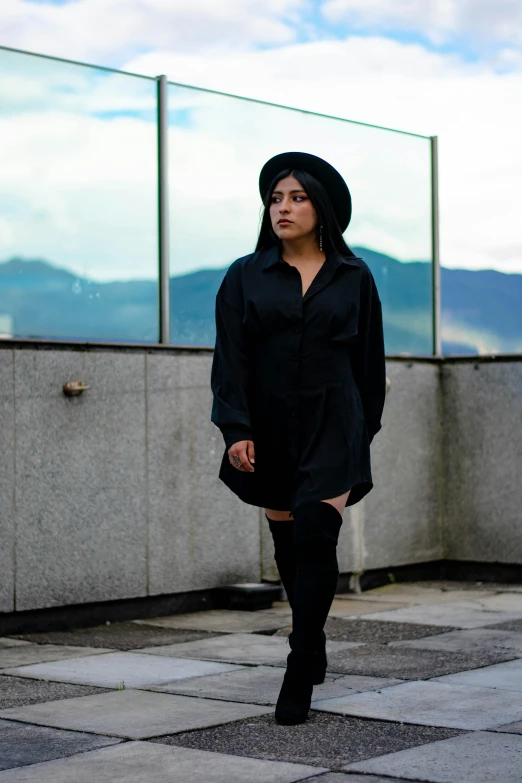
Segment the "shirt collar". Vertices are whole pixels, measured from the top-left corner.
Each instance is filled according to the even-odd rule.
[[[279,264],[283,264],[286,263],[282,260],[279,247],[274,245],[270,248],[261,252],[262,269],[265,271]],[[360,266],[358,257],[346,257],[337,252],[333,252],[328,254],[326,261],[337,266],[342,263],[349,266],[358,267]]]

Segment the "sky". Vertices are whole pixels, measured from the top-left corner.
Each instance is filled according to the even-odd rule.
[[[202,87],[439,138],[441,233],[441,262],[447,267],[522,272],[522,144],[522,3],[518,0],[225,0],[2,0],[0,11],[0,45],[101,65],[150,76],[165,73],[171,81]],[[148,190],[147,205],[136,212],[136,235],[152,249],[153,238],[137,228],[147,209],[153,210],[154,189],[145,172],[151,161],[145,156],[132,175],[129,186]],[[120,115],[107,139],[113,160],[122,159],[121,133],[132,127],[145,146],[152,139],[145,128],[136,126],[136,117]],[[33,124],[28,116],[26,129],[22,121],[8,131],[20,154],[28,155]],[[64,227],[64,247],[75,240],[62,202],[45,206]],[[277,128],[271,128],[272,142],[282,150],[299,146],[299,130],[277,136]],[[397,153],[393,171],[400,199],[413,181],[406,170],[401,183],[401,153]],[[34,181],[34,164],[28,161],[25,174],[13,165],[5,176],[10,183]],[[401,237],[393,238],[393,226],[386,226],[382,249],[391,248],[401,258]],[[130,97],[135,111],[150,112],[151,104],[143,89]],[[97,112],[108,111],[111,103],[103,100],[104,85],[91,89]],[[14,223],[0,213],[0,236],[8,247]],[[83,117],[84,145],[98,132],[92,115],[89,127]],[[207,107],[205,117],[220,123],[215,109]],[[410,260],[421,253],[421,239],[412,249]],[[355,225],[356,239],[364,241],[363,226]],[[380,137],[375,138],[375,161],[378,166]],[[18,85],[9,94],[24,98]],[[33,103],[39,98],[29,91],[25,97]],[[60,143],[49,131],[49,143]]]

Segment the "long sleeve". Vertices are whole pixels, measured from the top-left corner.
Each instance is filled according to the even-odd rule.
[[[381,303],[373,276],[368,270],[361,283],[358,345],[353,364],[353,370],[363,406],[368,432],[369,439],[371,443],[375,435],[382,427],[381,418],[385,400],[386,388],[386,373],[384,340]]]
[[[211,373],[211,386],[213,394],[211,420],[222,432],[227,450],[234,443],[241,440],[253,440],[247,395],[248,381],[248,359],[242,322],[243,306],[239,269],[233,265],[227,271],[216,296],[215,318],[216,322],[216,340]]]

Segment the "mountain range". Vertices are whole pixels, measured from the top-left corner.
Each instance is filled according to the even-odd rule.
[[[15,257],[0,263],[0,332],[2,336],[118,342],[158,342],[157,282],[148,280],[94,282],[80,277],[43,259],[24,259]],[[473,271],[442,267],[441,279],[443,354],[509,353],[522,351],[522,275],[486,270]],[[403,353],[427,355],[431,354],[431,304],[432,298],[431,265],[425,261],[403,263],[392,257],[363,247],[352,247],[355,254],[365,259],[373,272],[382,303],[385,328],[386,352],[390,355]],[[182,345],[213,346],[215,338],[214,315],[215,296],[227,267],[217,269],[205,269],[170,277],[171,324],[171,342]]]

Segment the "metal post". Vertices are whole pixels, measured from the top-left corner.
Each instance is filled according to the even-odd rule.
[[[158,132],[158,227],[159,249],[159,342],[167,345],[170,341],[169,280],[170,275],[169,258],[169,221],[168,198],[168,144],[167,79],[165,75],[157,76],[157,110]]]
[[[441,296],[440,273],[440,249],[439,226],[439,199],[438,176],[438,137],[434,135],[431,139],[431,209],[432,231],[432,307],[433,345],[432,350],[434,355],[442,355],[441,334]]]

